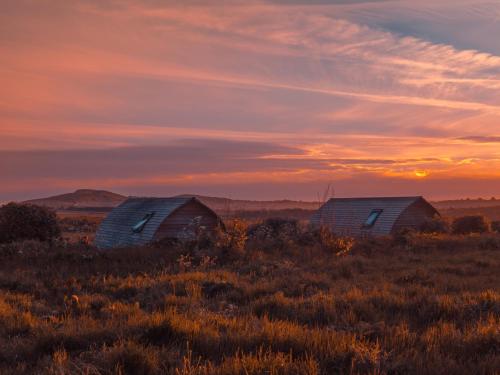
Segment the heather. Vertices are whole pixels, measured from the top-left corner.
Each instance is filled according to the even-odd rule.
[[[497,374],[500,369],[500,237],[493,233],[464,235],[404,233],[392,238],[357,240],[336,238],[328,233],[304,231],[291,222],[272,222],[243,231],[241,222],[229,223],[227,232],[215,239],[201,239],[195,243],[161,243],[146,247],[98,251],[85,243],[23,241],[0,246],[0,372],[7,374],[317,374]]]

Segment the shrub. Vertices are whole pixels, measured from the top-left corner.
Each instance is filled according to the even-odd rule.
[[[29,204],[24,204],[10,203],[0,207],[0,243],[9,243],[22,240],[29,240],[50,241],[60,236],[60,230],[55,213],[47,208]]]
[[[481,236],[478,241],[478,246],[480,249],[495,250],[500,249],[500,238],[497,237],[499,236],[484,235],[486,236]]]
[[[214,234],[214,247],[221,252],[223,256],[227,257],[228,256],[240,255],[244,253],[246,241],[247,241],[247,226],[245,222],[234,218],[233,220],[227,221],[224,228],[218,226]]]
[[[117,374],[135,374],[139,375],[160,374],[160,360],[157,352],[154,348],[141,345],[133,341],[117,342],[113,347],[105,349],[103,354],[105,366]]]
[[[500,221],[493,221],[491,224],[491,230],[494,232],[500,233]]]
[[[290,244],[297,241],[299,239],[300,231],[299,223],[293,219],[271,218],[249,227],[248,232],[248,237],[252,240],[260,245],[263,249],[270,250],[282,250]]]
[[[423,222],[419,228],[419,231],[425,233],[448,233],[450,230],[450,226],[448,222],[440,216],[436,216]]]
[[[452,228],[452,232],[455,234],[460,234],[483,233],[489,231],[489,224],[483,216],[478,215],[474,216],[467,216],[458,218],[453,221]]]
[[[262,238],[279,237],[280,235],[293,236],[299,233],[299,228],[297,220],[292,219],[276,218],[269,218],[261,223],[255,224],[248,229],[248,233],[250,237],[258,237]]]
[[[415,235],[416,235],[416,231],[412,228],[406,227],[404,227],[392,234],[392,243],[394,246],[409,247],[411,246],[414,241]]]
[[[179,234],[178,238],[165,238],[157,241],[157,245],[161,246],[176,247],[180,249],[184,253],[186,252],[192,255],[204,249],[212,247],[214,240],[213,235],[205,226],[201,225],[202,216],[199,216],[192,219],[187,226],[183,228]]]
[[[319,245],[320,248],[327,253],[339,255],[350,252],[354,245],[354,238],[345,236],[336,236],[327,226],[322,226],[318,228],[310,228],[302,233],[299,240],[299,244],[306,246],[309,245]]]
[[[25,240],[21,241],[0,244],[0,256],[8,256],[16,254],[32,255],[36,255],[40,254],[45,253],[53,246],[53,243],[43,242],[36,240]]]
[[[83,217],[66,217],[59,220],[59,224],[63,232],[78,233],[95,233],[98,228],[100,219],[94,219]]]

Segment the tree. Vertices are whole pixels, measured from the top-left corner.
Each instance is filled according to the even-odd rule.
[[[0,207],[0,243],[8,243],[21,240],[27,240],[32,239],[42,241],[50,241],[60,236],[60,229],[55,212],[47,208],[30,204],[10,203]]]

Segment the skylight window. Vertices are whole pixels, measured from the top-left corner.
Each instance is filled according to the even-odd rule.
[[[382,209],[374,209],[376,210],[372,210],[368,217],[363,225],[363,228],[370,228],[374,226],[377,220],[383,211]]]
[[[135,233],[139,233],[142,232],[144,228],[149,221],[154,215],[154,212],[149,212],[151,213],[146,214],[143,218],[132,227],[132,231]]]

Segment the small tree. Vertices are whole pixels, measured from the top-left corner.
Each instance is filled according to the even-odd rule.
[[[44,207],[28,204],[10,203],[0,207],[0,243],[9,243],[21,240],[31,240],[48,241],[52,240],[61,234],[57,219],[56,214],[52,211]]]
[[[455,234],[460,234],[483,233],[489,231],[489,224],[485,218],[486,217],[479,215],[474,216],[467,216],[458,218],[453,221],[452,228],[452,232]]]

